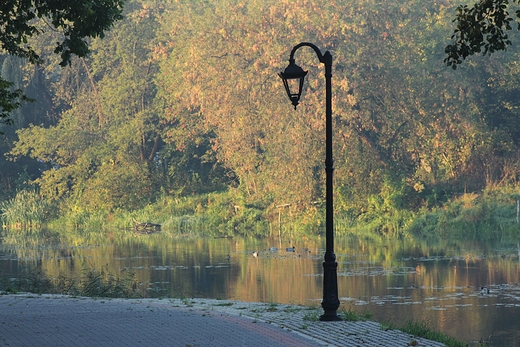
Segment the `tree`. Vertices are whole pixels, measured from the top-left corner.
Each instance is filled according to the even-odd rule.
[[[509,15],[508,10],[511,6],[508,0],[481,0],[471,8],[466,5],[462,5],[457,8],[457,17],[453,20],[457,22],[457,26],[452,37],[453,43],[445,47],[445,52],[447,56],[443,61],[454,69],[465,60],[468,56],[480,53],[484,55],[491,54],[496,51],[505,50],[512,43],[507,33],[512,29],[512,22],[515,20]],[[516,17],[520,19],[520,10],[516,10]],[[519,0],[513,0],[512,3],[519,3]],[[520,29],[520,22],[517,28]]]
[[[517,29],[520,30],[520,11],[517,6],[515,17],[510,15],[508,11],[513,11],[514,4],[520,4],[518,0],[481,0],[471,8],[465,5],[457,7],[457,15],[454,21],[457,25],[452,37],[452,44],[446,46],[444,62],[454,69],[470,56],[481,53],[485,56],[489,56],[498,51],[504,51],[511,47],[508,58],[489,60],[479,68],[478,75],[474,83],[480,90],[480,98],[475,99],[474,107],[478,108],[482,124],[486,128],[481,141],[486,144],[490,152],[483,157],[479,167],[485,167],[485,173],[480,169],[486,177],[486,181],[498,181],[503,182],[513,177],[512,181],[516,181],[518,174],[516,168],[519,159],[519,137],[518,96],[520,92],[518,85],[518,62],[519,56],[518,49],[514,48],[508,34],[513,28],[513,22],[517,22]],[[470,69],[464,72],[471,74],[477,72]]]
[[[35,124],[48,125],[53,124],[53,97],[50,93],[50,82],[46,79],[42,65],[34,65],[26,62],[26,59],[6,54],[0,56],[0,75],[9,80],[15,90],[24,90],[25,95],[35,101],[23,103],[18,109],[12,110],[9,115],[9,124],[0,124],[0,153],[9,153],[17,136],[16,131],[26,127],[31,123]],[[0,200],[6,199],[12,196],[19,190],[24,188],[29,180],[39,177],[41,173],[41,165],[29,158],[21,158],[16,161],[12,161],[4,155],[0,155]]]
[[[291,48],[300,41],[310,41],[334,54],[333,92],[335,163],[337,192],[346,209],[356,205],[359,214],[372,196],[389,197],[393,188],[399,194],[408,194],[415,207],[422,197],[431,196],[451,185],[481,186],[483,181],[477,163],[493,161],[493,142],[486,137],[487,127],[476,106],[486,84],[479,74],[481,67],[473,68],[474,75],[456,76],[441,64],[444,45],[441,39],[451,31],[449,15],[454,8],[445,2],[414,0],[397,3],[374,0],[356,2],[340,1],[324,4],[318,1],[250,1],[246,4],[237,0],[203,1],[192,0],[168,5],[161,22],[165,34],[156,50],[163,54],[157,85],[168,106],[166,117],[173,119],[196,118],[202,135],[207,128],[215,134],[212,140],[218,160],[237,175],[241,189],[249,201],[264,199],[277,205],[292,202],[308,203],[320,200],[323,195],[323,144],[324,136],[322,68],[312,51],[299,50],[296,58],[299,65],[309,70],[303,100],[297,112],[290,108],[276,73],[284,68]]]
[[[379,212],[420,204],[436,200],[439,193],[452,187],[483,188],[485,168],[498,168],[494,177],[500,179],[501,161],[515,159],[509,155],[520,143],[516,140],[516,66],[504,66],[500,56],[492,56],[489,66],[471,65],[461,77],[442,65],[444,38],[452,31],[449,15],[456,8],[444,2],[412,0],[396,3],[378,0],[322,2],[315,0],[274,0],[224,0],[163,2],[158,0],[136,0],[125,3],[125,20],[118,22],[105,38],[89,41],[90,57],[74,59],[62,70],[56,61],[40,65],[46,76],[53,106],[52,123],[31,122],[36,125],[20,130],[11,154],[16,157],[29,156],[44,172],[38,182],[42,193],[70,206],[98,211],[137,207],[152,200],[159,187],[168,193],[193,194],[219,189],[228,184],[238,188],[244,203],[267,206],[290,204],[312,212],[324,194],[324,71],[312,50],[298,50],[297,63],[309,71],[301,106],[296,111],[289,106],[277,73],[285,68],[291,47],[307,40],[334,54],[333,91],[336,206],[355,217],[377,207]],[[41,34],[38,42],[27,41],[47,60],[59,57],[48,50],[56,40]],[[489,108],[491,82],[505,93]],[[506,118],[508,126],[497,128],[494,116]],[[505,73],[501,79],[490,80],[496,71]],[[13,62],[5,60],[5,71],[12,71]],[[13,87],[29,89],[20,82]],[[27,94],[40,100],[42,94]]]
[[[88,53],[87,38],[103,37],[105,31],[111,28],[115,21],[122,19],[123,0],[99,0],[93,1],[73,0],[65,1],[57,0],[31,1],[5,0],[0,4],[0,48],[12,55],[27,58],[32,64],[41,62],[40,56],[28,42],[29,38],[43,33],[48,29],[60,32],[61,36],[54,49],[54,53],[61,55],[60,65],[64,66],[70,63],[70,59],[73,54],[83,57]],[[19,107],[22,101],[27,100],[20,89],[11,91],[12,83],[6,80],[0,76],[0,121],[7,121],[10,112]]]
[[[143,10],[137,2],[131,2],[125,8],[125,20],[119,21],[103,40],[96,38],[90,42],[91,53],[89,57],[72,58],[69,65],[59,71],[60,78],[55,79],[53,85],[54,99],[65,105],[57,123],[50,126],[32,125],[17,132],[18,138],[11,153],[15,156],[24,154],[46,164],[46,169],[36,182],[45,196],[50,199],[61,200],[68,198],[71,205],[76,204],[86,209],[96,210],[117,208],[124,204],[129,207],[137,206],[153,194],[151,167],[160,143],[158,117],[153,104],[155,89],[153,79],[155,67],[149,56],[150,45],[154,35],[154,15],[138,16]]]

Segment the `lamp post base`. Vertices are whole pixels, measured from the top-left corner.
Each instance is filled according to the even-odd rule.
[[[342,321],[342,319],[341,317],[337,315],[336,311],[332,311],[334,312],[326,312],[322,315],[319,318],[320,321]]]
[[[339,308],[340,304],[338,296],[337,275],[337,268],[338,264],[335,260],[335,256],[333,252],[328,252],[325,257],[325,262],[323,262],[324,273],[323,294],[323,300],[321,304],[324,311],[324,314],[320,316],[320,321],[339,321],[343,320],[337,315],[337,309]]]

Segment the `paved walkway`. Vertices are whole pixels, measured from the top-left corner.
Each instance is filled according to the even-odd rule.
[[[103,347],[138,346],[155,347],[175,346],[184,347],[221,346],[273,347],[348,346],[374,346],[397,347],[413,346],[438,347],[445,345],[392,330],[384,331],[379,323],[371,322],[316,322],[321,310],[292,305],[252,303],[225,300],[199,299],[105,299],[77,298],[53,295],[0,295],[0,347],[46,347],[50,346]]]

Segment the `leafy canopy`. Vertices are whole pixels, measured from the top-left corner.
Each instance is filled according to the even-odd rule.
[[[445,52],[447,56],[443,61],[454,69],[460,64],[469,56],[477,53],[490,54],[496,51],[505,50],[512,43],[509,38],[507,32],[512,29],[511,23],[515,20],[509,14],[508,10],[511,6],[508,0],[481,0],[471,8],[466,5],[462,5],[457,8],[457,16],[453,22],[457,22],[457,26],[452,36],[453,43],[445,47]],[[516,10],[516,17],[520,19],[520,10]],[[513,0],[512,3],[519,3],[519,0]],[[520,22],[517,27],[520,31]]]
[[[61,66],[69,64],[72,55],[85,56],[88,52],[87,38],[103,37],[105,31],[109,29],[115,21],[122,19],[122,8],[125,0],[94,0],[90,1],[78,0],[70,0],[66,1],[58,0],[3,0],[0,4],[0,48],[10,54],[26,58],[32,63],[40,63],[40,57],[33,47],[28,43],[30,38],[49,30],[58,31],[61,35],[61,39],[56,44],[53,52],[61,56]],[[0,120],[6,119],[12,110],[18,108],[24,99],[20,91],[10,92],[11,84],[0,76]]]

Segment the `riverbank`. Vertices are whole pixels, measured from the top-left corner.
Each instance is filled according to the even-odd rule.
[[[324,234],[324,206],[318,202],[302,209],[299,205],[276,205],[271,202],[245,203],[236,192],[228,191],[181,197],[163,195],[153,202],[137,210],[116,209],[112,211],[75,209],[65,204],[60,207],[40,206],[43,198],[32,194],[30,199],[21,195],[0,205],[0,220],[4,228],[16,232],[49,229],[57,232],[74,230],[82,235],[91,231],[108,230],[119,233],[136,231],[136,226],[145,223],[154,225],[153,233],[159,231],[174,235],[195,234],[210,237],[252,236],[256,237],[277,236],[281,237],[294,236],[314,237]],[[373,234],[391,237],[466,238],[470,235],[474,239],[487,240],[499,237],[517,237],[520,229],[520,193],[516,187],[491,187],[476,193],[466,193],[444,198],[419,207],[387,205],[376,199],[366,206],[360,205],[347,205],[338,202],[335,206],[335,235],[362,234]],[[45,217],[29,217],[19,211],[33,211],[46,210]]]
[[[440,347],[445,345],[399,331],[385,328],[379,323],[368,321],[321,322],[313,318],[318,314],[317,309],[303,306],[244,302],[228,300],[201,299],[101,299],[56,295],[0,295],[0,337],[5,345],[28,346],[34,345],[45,346],[130,346],[142,345],[151,346],[281,346],[411,346]]]

